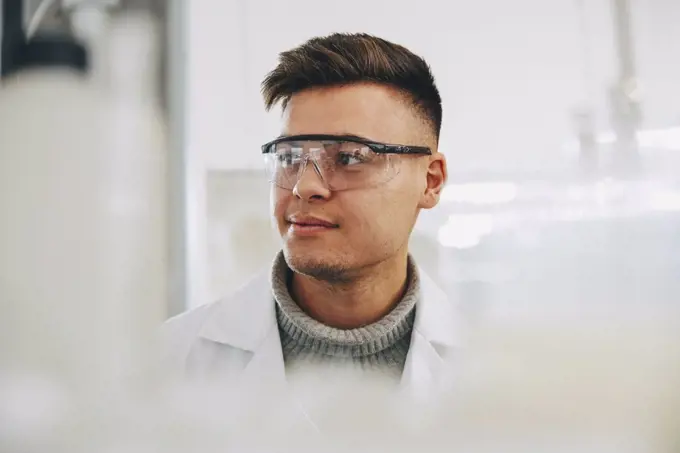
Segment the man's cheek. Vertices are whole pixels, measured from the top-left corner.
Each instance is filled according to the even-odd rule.
[[[270,202],[270,210],[274,216],[278,217],[282,217],[285,215],[288,203],[289,198],[282,190],[277,188],[271,193]]]

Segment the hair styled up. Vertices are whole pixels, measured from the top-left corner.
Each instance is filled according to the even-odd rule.
[[[406,95],[431,126],[435,137],[439,138],[442,120],[442,111],[441,98],[430,68],[426,61],[402,46],[372,35],[361,33],[353,34],[335,33],[327,36],[312,38],[296,48],[280,53],[278,64],[265,78],[262,83],[262,92],[266,109],[269,110],[279,102],[285,107],[293,95],[308,88],[338,86],[359,82],[371,82],[392,86]]]

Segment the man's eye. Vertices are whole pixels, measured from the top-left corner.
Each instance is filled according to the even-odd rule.
[[[366,158],[360,153],[350,153],[344,152],[346,153],[338,153],[338,163],[345,166],[349,166],[358,164],[366,162]]]
[[[297,154],[288,152],[290,153],[281,153],[277,154],[278,161],[279,165],[283,167],[287,167],[295,165],[299,162],[300,158]]]

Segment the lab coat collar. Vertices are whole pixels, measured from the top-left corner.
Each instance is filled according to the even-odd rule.
[[[238,348],[246,351],[255,352],[271,334],[273,329],[277,327],[275,309],[270,280],[267,272],[261,272],[250,281],[225,300],[218,304],[214,313],[206,319],[199,333],[200,337],[208,340]]]
[[[200,330],[199,336],[212,341],[252,352],[258,348],[276,324],[276,316],[271,287],[271,280],[267,272],[262,272],[222,303],[216,305],[216,312],[210,316]],[[419,268],[420,292],[419,302],[416,308],[416,316],[414,329],[423,339],[436,346],[449,347],[459,346],[460,342],[458,320],[455,306],[431,278]]]
[[[446,295],[428,275],[419,268],[420,290],[419,301],[416,307],[416,317],[414,325],[414,333],[416,332],[424,339],[437,347],[457,347],[461,345],[461,337],[460,326],[457,308],[453,301]]]
[[[211,341],[252,352],[253,356],[244,371],[246,380],[252,379],[251,385],[256,382],[277,388],[286,383],[283,357],[276,319],[275,307],[269,274],[263,271],[229,298],[216,306],[216,311],[209,316],[199,332],[199,336]],[[421,293],[416,308],[416,317],[410,346],[401,380],[401,388],[411,390],[424,391],[440,377],[444,369],[446,354],[461,344],[455,306],[427,275],[419,268],[420,289]]]

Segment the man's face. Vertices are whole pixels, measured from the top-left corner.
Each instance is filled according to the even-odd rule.
[[[325,280],[342,280],[351,278],[363,269],[406,252],[409,236],[420,208],[430,208],[436,204],[440,187],[444,182],[446,175],[443,157],[437,152],[432,156],[391,156],[399,172],[385,183],[376,186],[349,190],[331,191],[310,161],[293,191],[272,185],[272,211],[284,244],[283,250],[288,265],[297,272]],[[401,94],[392,88],[373,84],[355,84],[346,86],[306,90],[293,96],[284,113],[283,135],[321,134],[362,136],[376,142],[395,144],[428,146],[435,152],[436,146],[427,125]],[[308,223],[314,218],[328,222],[332,227],[307,227],[295,223]]]

